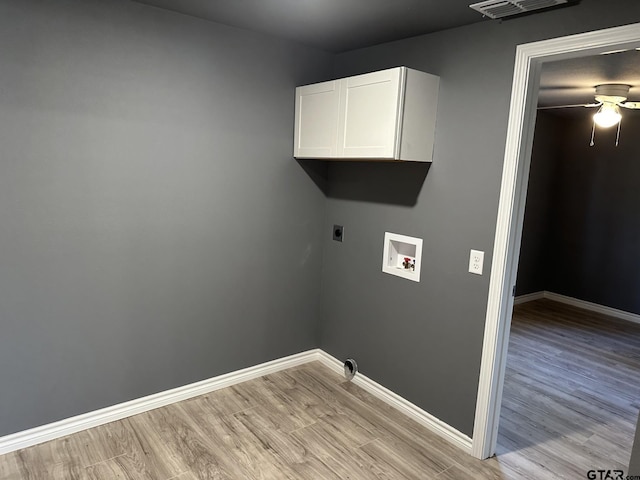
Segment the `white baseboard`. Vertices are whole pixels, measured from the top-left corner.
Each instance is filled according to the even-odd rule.
[[[598,313],[610,316],[635,323],[640,323],[640,315],[597,304],[574,298],[551,292],[545,291],[544,298],[573,306]]]
[[[38,444],[111,422],[230,386],[265,375],[313,361],[319,361],[338,373],[343,374],[343,363],[320,349],[314,349],[194,383],[69,418],[5,436],[0,438],[0,455]],[[471,438],[438,419],[412,403],[365,376],[359,373],[353,379],[354,383],[376,397],[392,406],[435,433],[467,452],[471,452]]]
[[[5,436],[0,438],[0,455],[58,438],[174,403],[230,386],[265,375],[319,359],[318,349],[314,349],[225,374],[205,380],[161,392],[44,425]]]
[[[472,440],[471,438],[435,417],[419,407],[381,385],[358,372],[352,382],[379,399],[390,405],[436,434],[470,454],[471,454]],[[320,360],[330,368],[340,374],[344,374],[343,363],[334,357],[319,349]]]
[[[514,305],[517,305],[544,298],[544,296],[545,292],[541,291],[518,296],[514,298]]]
[[[530,294],[515,297],[514,304],[519,304],[543,298],[562,303],[616,318],[640,324],[640,315],[582,300],[548,291],[538,292]]]

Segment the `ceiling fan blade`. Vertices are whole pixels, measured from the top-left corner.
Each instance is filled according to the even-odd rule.
[[[538,110],[556,109],[565,108],[586,107],[590,108],[595,107],[597,107],[601,105],[601,103],[593,103],[589,104],[573,104],[563,105],[549,106],[537,107]]]
[[[625,103],[620,103],[619,106],[630,109],[640,109],[640,102],[623,102]]]

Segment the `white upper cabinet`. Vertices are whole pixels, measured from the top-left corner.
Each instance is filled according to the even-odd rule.
[[[396,135],[399,118],[398,113],[400,94],[400,69],[393,69],[347,78],[341,81],[341,105],[339,116],[338,157],[345,158],[394,158]]]
[[[339,81],[330,81],[296,88],[295,117],[295,143],[294,148],[296,157],[305,158],[326,158],[335,157],[337,153],[337,133],[338,129]]]
[[[296,88],[296,115],[294,157],[299,158],[332,159],[367,159],[417,161],[432,161],[439,77],[403,67],[397,68]]]

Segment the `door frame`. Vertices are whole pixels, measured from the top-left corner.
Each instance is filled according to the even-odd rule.
[[[513,304],[513,290],[516,280],[535,122],[540,72],[544,62],[601,54],[605,51],[640,47],[640,23],[519,45],[516,50],[516,54],[506,143],[493,252],[480,373],[472,442],[472,456],[483,459],[495,455]]]

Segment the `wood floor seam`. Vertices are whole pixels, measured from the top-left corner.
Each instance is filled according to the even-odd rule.
[[[84,465],[84,468],[88,468],[110,461],[119,457],[121,457],[126,455],[128,454],[125,453],[118,455],[93,463],[86,465]]]
[[[357,446],[356,448],[361,449],[371,443],[377,440],[381,440],[378,438],[374,438],[362,444]]]

